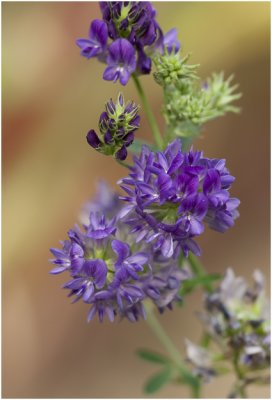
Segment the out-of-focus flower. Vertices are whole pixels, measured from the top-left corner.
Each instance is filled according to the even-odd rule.
[[[213,367],[213,361],[211,352],[206,349],[191,342],[191,341],[187,339],[185,340],[186,348],[186,352],[188,361],[192,364],[193,368],[193,373],[204,380],[204,382],[209,382],[212,377],[216,375],[216,371]]]
[[[97,183],[96,192],[94,198],[84,204],[79,215],[79,222],[84,225],[88,225],[90,213],[101,213],[106,214],[109,218],[113,218],[118,212],[121,207],[122,203],[119,199],[119,195],[104,181],[102,180]]]
[[[233,225],[235,220],[239,215],[237,209],[240,200],[229,197],[229,190],[234,179],[225,166],[225,160],[204,158],[202,153],[197,151],[181,152],[181,141],[177,139],[168,145],[164,152],[153,152],[147,146],[143,146],[139,157],[134,157],[134,164],[130,169],[129,177],[122,179],[119,183],[128,194],[121,198],[129,204],[121,210],[127,224],[131,226],[132,232],[137,233],[137,242],[143,239],[148,243],[153,241],[155,250],[160,249],[165,257],[176,257],[181,249],[186,257],[191,250],[195,255],[200,255],[200,250],[193,238],[203,233],[205,221],[213,229],[223,232]]]
[[[125,103],[124,99],[122,94],[119,94],[115,105],[111,99],[106,105],[105,111],[100,116],[99,124],[100,136],[94,130],[90,130],[87,135],[87,140],[91,147],[95,148],[98,151],[106,155],[113,155],[120,160],[124,160],[127,156],[127,147],[133,144],[135,131],[139,128],[140,118],[138,112],[139,108],[135,103],[131,102]]]
[[[163,40],[163,44],[169,54],[173,53],[175,54],[179,51],[180,47],[180,43],[177,38],[177,29],[175,28],[173,28],[165,34]]]
[[[107,64],[103,77],[105,80],[109,80],[115,82],[119,79],[122,85],[126,85],[132,73],[141,74],[149,74],[152,66],[152,57],[158,53],[164,54],[164,50],[177,52],[180,47],[175,29],[171,30],[164,36],[162,31],[156,19],[156,12],[150,2],[144,1],[142,2],[100,2],[103,21],[99,20],[93,21],[91,25],[88,39],[79,39],[76,43],[81,49],[81,55],[87,58],[91,58],[97,56],[99,60]],[[111,42],[108,46],[107,42],[108,38]]]
[[[255,271],[253,275],[254,281],[253,287],[249,287],[246,281],[241,277],[236,277],[232,269],[229,268],[226,272],[225,276],[217,290],[206,296],[205,303],[206,311],[199,315],[208,334],[212,339],[215,344],[219,344],[220,350],[224,349],[224,353],[221,358],[225,358],[226,361],[235,362],[241,374],[246,376],[246,372],[261,370],[270,366],[270,336],[269,309],[267,300],[265,295],[263,274],[259,271]]]
[[[259,380],[263,382],[266,378],[265,371],[270,365],[270,327],[268,305],[264,288],[264,279],[262,273],[258,270],[253,273],[254,283],[250,288],[244,278],[235,276],[233,270],[229,268],[226,272],[225,276],[220,285],[213,293],[209,293],[205,298],[205,312],[200,313],[199,317],[204,325],[206,338],[201,345],[197,345],[186,339],[186,347],[187,359],[192,365],[194,374],[202,378],[204,382],[209,382],[213,376],[228,372],[233,368],[241,385],[246,385]],[[231,394],[231,398],[237,395]]]

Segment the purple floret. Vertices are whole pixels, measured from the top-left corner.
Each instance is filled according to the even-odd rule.
[[[174,28],[170,30],[164,35],[163,41],[163,45],[166,49],[169,54],[173,53],[172,52],[176,53],[179,51],[180,47],[180,43],[177,38],[177,30],[178,29]]]
[[[81,48],[81,55],[89,59],[90,58],[97,56],[102,53],[106,50],[108,36],[108,32],[106,23],[100,20],[96,19],[97,20],[92,21],[89,31],[89,39],[79,39],[76,41],[77,45]]]
[[[107,63],[108,65],[104,72],[103,77],[106,80],[110,80],[114,82],[120,80],[121,85],[126,85],[129,79],[131,74],[135,71],[136,67],[136,58],[135,51],[133,47],[128,40],[124,39],[118,39],[109,46],[108,51]]]

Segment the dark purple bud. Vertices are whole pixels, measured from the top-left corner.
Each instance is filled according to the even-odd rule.
[[[114,114],[116,110],[115,104],[114,103],[112,99],[110,99],[110,100],[107,104],[107,109],[109,113]]]
[[[128,18],[125,18],[121,23],[119,27],[120,30],[124,30],[124,31],[128,28],[129,24]]]
[[[125,146],[124,144],[121,148],[121,149],[118,150],[115,155],[116,159],[118,159],[122,161],[126,159],[127,155],[127,151]]]
[[[108,124],[109,129],[112,130],[116,129],[116,123],[114,119],[109,119]]]
[[[133,127],[133,130],[138,129],[140,125],[140,116],[138,115],[136,115],[135,118],[133,118],[130,122],[130,126]]]
[[[99,123],[103,123],[104,121],[107,122],[108,120],[108,115],[105,111],[103,112],[102,112],[100,116]]]
[[[149,74],[151,70],[151,66],[152,64],[151,60],[144,52],[142,48],[141,47],[138,51],[138,55],[137,68],[142,74]]]
[[[92,147],[96,149],[100,147],[102,144],[102,143],[94,130],[93,129],[89,131],[86,137],[87,139],[88,144]]]
[[[134,139],[134,134],[135,133],[131,132],[129,133],[123,138],[123,142],[126,147],[130,146],[133,143]]]
[[[120,93],[118,97],[118,101],[121,106],[123,107],[124,105],[124,98],[122,94]]]
[[[104,142],[109,145],[113,143],[113,141],[114,141],[111,133],[108,129],[104,137]]]
[[[124,128],[122,127],[120,127],[116,133],[116,136],[118,139],[123,138],[126,132]]]

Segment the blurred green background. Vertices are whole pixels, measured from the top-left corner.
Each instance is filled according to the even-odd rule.
[[[65,276],[53,277],[48,274],[49,247],[56,247],[59,240],[65,238],[67,230],[74,224],[80,207],[94,192],[97,179],[104,178],[117,189],[116,181],[123,176],[124,170],[111,159],[107,159],[94,151],[86,143],[85,136],[88,129],[97,127],[98,118],[106,100],[118,93],[120,86],[102,80],[103,66],[95,60],[88,61],[80,56],[74,40],[86,36],[91,19],[100,18],[98,3],[78,2],[2,2],[2,54],[3,192],[3,373],[3,397],[143,397],[142,384],[155,370],[152,365],[146,364],[135,356],[135,350],[140,347],[161,348],[144,321],[134,324],[124,321],[120,323],[86,324],[87,306],[81,302],[71,306],[65,292],[59,288],[65,282]],[[239,104],[242,108],[241,115],[230,115],[207,124],[195,147],[203,150],[207,156],[225,158],[232,174],[237,178],[231,194],[241,199],[240,217],[235,226],[223,235],[208,230],[199,242],[203,250],[202,261],[210,272],[222,272],[229,266],[249,278],[255,268],[260,267],[269,278],[269,160],[270,14],[270,2],[157,2],[158,20],[164,31],[177,26],[184,53],[192,52],[191,63],[201,63],[200,73],[203,78],[215,71],[224,70],[228,76],[233,72],[243,94]],[[187,298],[185,308],[177,308],[159,318],[177,346],[184,352],[184,337],[197,341],[200,336],[200,324],[193,314],[201,308],[201,292]],[[162,94],[150,76],[141,78],[156,115],[162,125],[161,112]],[[204,395],[210,398],[227,397],[233,376],[216,380],[205,388]],[[177,386],[168,386],[155,397],[188,397],[187,389]],[[142,113],[142,124],[138,136],[147,139],[151,138],[149,127]],[[268,388],[255,388],[250,391],[250,396],[260,398],[269,397]],[[131,81],[123,90],[126,98],[139,99]]]

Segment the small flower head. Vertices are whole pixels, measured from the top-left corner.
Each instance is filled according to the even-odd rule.
[[[163,54],[164,48],[176,52],[180,46],[176,36],[176,29],[170,30],[164,37],[161,29],[156,20],[156,12],[150,2],[143,1],[139,2],[114,2],[100,2],[103,21],[99,20],[95,20],[91,25],[88,39],[79,39],[76,44],[82,49],[81,53],[84,57],[91,58],[96,56],[101,61],[107,64],[103,77],[106,80],[116,82],[118,79],[122,85],[126,85],[132,73],[143,74],[149,74],[151,70],[153,55],[159,52]],[[107,42],[109,38],[110,43]]]
[[[127,155],[127,147],[133,143],[135,131],[139,128],[140,118],[138,112],[139,108],[135,103],[131,102],[125,103],[123,96],[119,94],[116,104],[111,100],[106,104],[105,111],[101,114],[99,122],[100,138],[94,130],[90,130],[87,135],[87,140],[91,147],[104,154],[109,155],[115,155],[116,159],[124,160]]]
[[[130,246],[126,243],[115,239],[116,232],[117,228],[116,223],[116,219],[107,220],[103,214],[97,214],[91,213],[88,225],[84,225],[82,230],[77,226],[68,232],[69,240],[62,243],[63,247],[62,250],[54,249],[50,250],[56,258],[50,261],[57,266],[50,273],[57,274],[66,271],[70,274],[71,279],[63,286],[70,291],[69,296],[73,296],[75,301],[82,299],[86,303],[91,305],[87,320],[91,320],[97,313],[101,321],[105,314],[111,322],[117,314],[124,316],[144,298],[144,294],[142,290],[133,283],[139,279],[138,274],[146,268],[148,261],[148,255],[142,252],[136,252],[132,253]]]
[[[108,219],[102,211],[104,204],[99,211],[98,204],[89,202],[85,209],[91,210],[88,220],[84,214],[82,228],[76,226],[68,232],[69,239],[62,242],[62,249],[51,249],[54,258],[50,260],[54,265],[51,274],[69,273],[70,279],[63,287],[69,290],[69,296],[74,297],[74,302],[80,300],[89,305],[88,321],[92,320],[95,315],[102,321],[105,315],[112,322],[117,315],[128,319],[132,322],[137,321],[140,317],[145,318],[145,311],[143,301],[148,298],[158,307],[159,311],[163,312],[166,308],[172,308],[173,303],[180,300],[180,289],[183,281],[190,277],[189,271],[181,268],[173,261],[162,256],[159,251],[155,252],[150,245],[144,243],[136,243],[134,236],[128,234],[126,225],[122,224],[118,216],[120,212],[119,204],[110,212],[116,216]]]
[[[156,16],[156,12],[150,2],[144,2],[100,2],[103,19],[106,23],[108,28],[110,38],[115,41],[120,40],[120,38],[125,39],[135,50],[133,60],[137,58],[137,73],[146,74],[150,73],[151,67],[151,60],[150,56],[158,47],[162,43],[163,37],[162,32],[155,18]],[[104,79],[109,80],[115,80],[111,78],[112,74],[110,69],[109,71],[110,63],[104,74]],[[130,74],[127,73],[126,76],[121,83],[126,84],[129,78]]]
[[[116,39],[121,37],[126,38],[133,44],[141,44],[142,46],[151,45],[154,43],[157,37],[157,33],[158,25],[155,19],[156,13],[150,2],[142,1],[144,2],[100,2],[103,19],[107,24],[109,30],[109,34],[112,39]]]
[[[196,254],[200,255],[200,250],[193,238],[204,232],[204,221],[213,229],[223,232],[234,224],[234,219],[238,217],[237,207],[240,202],[236,199],[230,198],[229,193],[230,186],[234,179],[229,173],[225,166],[225,160],[213,160],[203,157],[203,153],[191,150],[183,154],[179,139],[168,145],[164,152],[154,152],[144,145],[139,158],[134,157],[134,164],[128,177],[120,181],[121,187],[127,192],[127,196],[121,198],[129,204],[123,210],[123,215],[127,224],[131,226],[133,232],[137,232],[139,242],[142,238],[147,242],[153,242],[155,250],[160,248],[165,257],[176,257],[181,249],[187,257],[189,250]]]
[[[162,86],[169,86],[173,85],[178,88],[181,84],[185,84],[197,79],[196,71],[199,65],[191,65],[187,63],[189,56],[181,57],[180,52],[175,50],[178,49],[179,43],[174,38],[175,30],[169,31],[169,36],[165,36],[165,43],[164,43],[166,51],[162,54],[157,53],[154,59],[154,63],[156,67],[156,72],[154,72],[154,77],[157,83]]]

